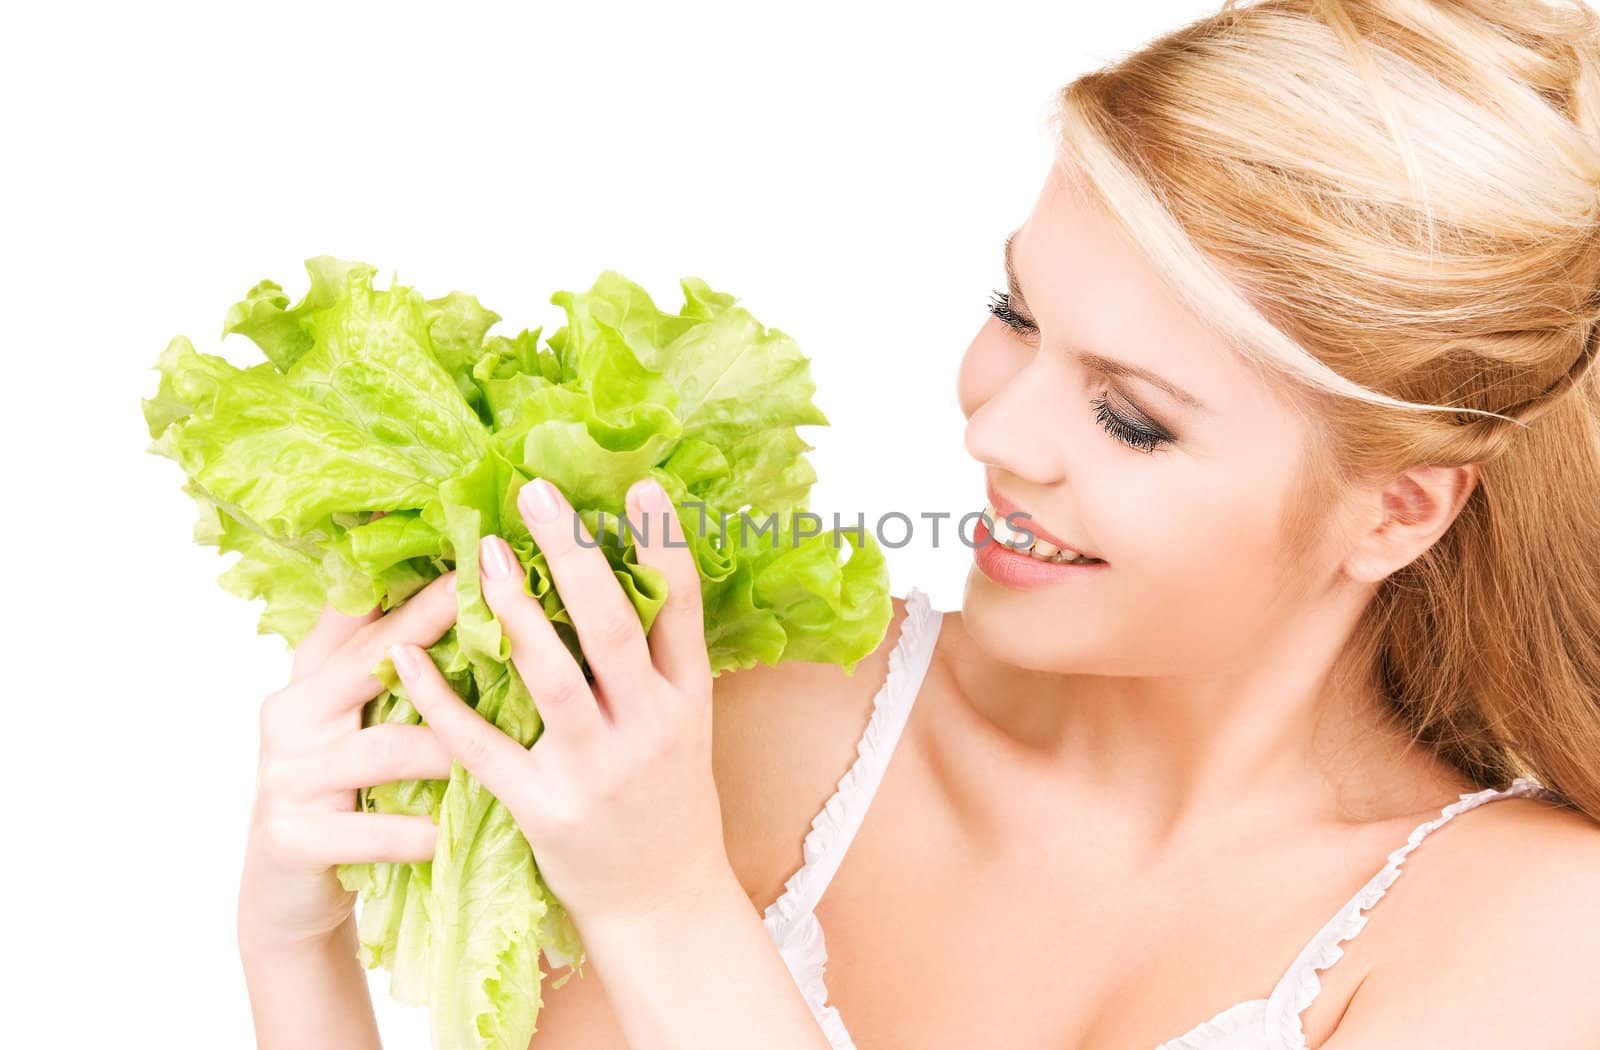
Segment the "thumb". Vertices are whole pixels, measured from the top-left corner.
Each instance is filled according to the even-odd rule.
[[[317,621],[307,634],[294,646],[291,667],[290,682],[296,681],[316,670],[337,650],[352,638],[360,628],[379,619],[384,612],[379,606],[354,616],[341,613],[329,602],[325,602]],[[371,520],[381,518],[387,512],[377,511]]]

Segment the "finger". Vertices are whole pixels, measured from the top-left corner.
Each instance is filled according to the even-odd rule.
[[[339,812],[292,817],[294,826],[285,833],[294,840],[284,846],[312,863],[330,865],[346,863],[387,862],[427,862],[433,860],[437,843],[438,828],[430,817],[422,815]]]
[[[500,537],[489,535],[480,542],[479,560],[483,595],[511,644],[511,662],[527,687],[547,731],[569,740],[580,739],[602,728],[604,714],[581,669],[549,621],[538,601],[525,591],[526,576],[514,552]]]
[[[551,483],[536,477],[518,491],[518,505],[533,538],[545,554],[559,594],[577,632],[584,656],[609,702],[611,717],[618,721],[627,720],[630,707],[641,701],[656,674],[638,615],[622,589],[611,566],[568,501]]]
[[[316,623],[295,648],[293,653],[290,682],[296,681],[321,667],[330,656],[367,624],[377,620],[382,615],[381,608],[377,606],[363,614],[351,616],[342,613],[326,602]],[[387,513],[381,511],[374,514],[373,521]]]
[[[357,708],[383,691],[386,683],[375,675],[387,658],[389,648],[402,641],[427,647],[438,641],[450,628],[457,618],[458,608],[455,592],[456,570],[450,570],[431,582],[377,621],[365,627],[325,664],[326,686],[321,692],[329,710],[340,711]]]
[[[530,752],[463,702],[445,680],[426,653],[411,644],[395,645],[391,654],[406,686],[409,698],[428,725],[460,764],[494,795],[509,806],[523,784]]]
[[[309,760],[320,764],[316,775],[331,788],[340,790],[374,786],[401,780],[448,780],[453,757],[438,736],[427,726],[386,722],[343,735],[323,753],[313,755]]]
[[[651,626],[648,641],[655,667],[667,679],[682,690],[708,690],[711,677],[706,647],[699,571],[672,501],[658,481],[647,477],[629,488],[630,520],[634,520],[638,561],[661,573],[667,580],[667,596]]]
[[[290,678],[292,684],[324,666],[332,654],[358,633],[361,628],[379,619],[382,614],[380,607],[375,607],[364,614],[352,616],[341,613],[330,603],[325,603],[317,622],[294,650]]]

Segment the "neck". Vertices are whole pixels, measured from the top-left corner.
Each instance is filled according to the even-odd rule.
[[[1044,787],[1047,797],[1081,799],[1114,814],[1132,849],[1149,856],[1214,833],[1217,825],[1292,820],[1362,821],[1416,811],[1467,787],[1440,760],[1406,740],[1405,734],[1386,717],[1373,666],[1356,667],[1345,645],[1354,628],[1356,612],[1283,623],[1251,650],[1251,661],[1185,676],[1107,676],[1029,669],[995,660],[963,631],[944,661],[968,731],[975,731],[1001,751],[994,766],[1013,788],[1017,779]]]

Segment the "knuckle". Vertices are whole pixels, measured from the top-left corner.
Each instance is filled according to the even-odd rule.
[[[287,690],[278,690],[264,699],[258,710],[258,731],[263,752],[271,754],[281,751],[289,738],[288,724],[290,713],[287,709],[291,706],[290,695]]]
[[[628,771],[624,762],[624,768],[615,770],[609,774],[597,778],[592,789],[592,796],[597,804],[603,807],[610,807],[622,801],[628,794],[627,788],[629,781]]]
[[[289,770],[289,764],[274,756],[267,756],[261,761],[258,770],[259,793],[269,799],[281,798],[294,781]]]
[[[676,748],[677,738],[672,726],[658,720],[649,720],[641,729],[638,747],[639,758],[643,764],[653,764],[672,755]]]
[[[603,648],[619,648],[629,641],[633,634],[639,630],[638,617],[630,610],[608,612],[598,618],[592,633]]]
[[[674,622],[697,623],[703,619],[703,611],[698,601],[668,601],[661,607],[661,614]]]
[[[301,848],[301,839],[296,822],[290,815],[280,812],[267,814],[261,825],[261,839],[264,846],[272,856],[281,859],[294,859]]]
[[[482,769],[488,762],[492,753],[483,735],[479,734],[470,734],[462,741],[457,749],[458,757],[463,765],[469,769]]]
[[[380,778],[391,773],[404,763],[406,756],[404,741],[389,726],[375,726],[359,731],[359,735],[367,737],[366,748],[365,778],[372,784],[384,782]]]
[[[558,674],[539,677],[529,684],[530,692],[533,695],[536,707],[541,704],[562,707],[581,701],[588,687],[580,675],[568,674]]]
[[[384,638],[378,629],[382,621],[375,621],[361,629],[347,640],[323,665],[330,673],[350,678],[371,674],[380,660],[387,654],[383,644]]]
[[[350,637],[341,648],[350,653],[363,653],[376,647],[390,615],[394,614],[392,610],[383,616],[358,628]]]
[[[541,807],[538,819],[540,825],[546,834],[557,838],[568,837],[581,832],[588,822],[586,810],[581,801],[569,793],[563,793],[550,799]]]
[[[361,639],[352,646],[352,658],[356,664],[354,671],[363,675],[371,675],[377,667],[388,655],[388,646],[392,641],[387,632],[375,632]]]

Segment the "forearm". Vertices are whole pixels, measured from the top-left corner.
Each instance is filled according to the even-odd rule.
[[[343,1050],[380,1050],[381,1046],[366,975],[357,958],[355,920],[353,915],[327,940],[286,944],[251,935],[246,921],[241,921],[239,945],[252,1012],[258,1050],[299,1050],[314,1046],[339,1047]]]
[[[649,921],[620,922],[580,931],[589,957],[603,977],[610,1003],[632,1050],[829,1050],[829,1043],[747,895],[729,871],[726,882],[704,896],[694,908],[661,915]]]

